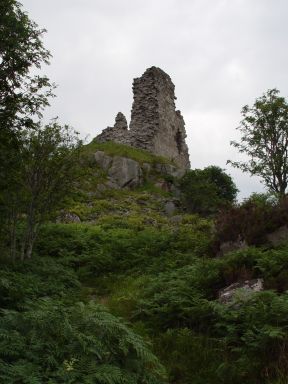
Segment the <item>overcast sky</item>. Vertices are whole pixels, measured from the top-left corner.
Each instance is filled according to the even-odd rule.
[[[268,89],[277,87],[285,98],[288,94],[288,52],[287,47],[288,25],[288,0],[282,0],[45,0],[22,0],[23,7],[34,21],[49,31],[45,36],[45,45],[53,55],[50,66],[44,71],[58,85],[57,94],[48,113],[48,117],[59,116],[61,122],[70,124],[84,136],[92,139],[105,127],[113,125],[116,113],[121,110],[129,121],[132,102],[132,79],[141,76],[145,69],[154,65],[160,67],[169,74],[176,88],[177,104],[185,119],[188,143],[192,168],[202,168],[211,164],[223,167],[234,177],[242,198],[254,191],[261,191],[262,187],[258,180],[226,166],[226,159],[238,159],[238,154],[229,144],[230,140],[240,138],[236,129],[241,119],[240,110],[246,104],[251,104]]]

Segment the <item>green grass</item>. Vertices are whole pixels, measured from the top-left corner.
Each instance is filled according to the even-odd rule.
[[[84,154],[88,155],[99,150],[99,151],[103,151],[109,155],[114,156],[121,156],[130,158],[142,164],[145,163],[154,164],[158,163],[165,164],[174,164],[171,160],[161,156],[157,156],[144,150],[134,148],[127,145],[111,142],[102,143],[98,143],[98,142],[94,140],[88,144],[84,148]]]

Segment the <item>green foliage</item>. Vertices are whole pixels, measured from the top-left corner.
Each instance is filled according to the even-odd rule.
[[[210,237],[211,225],[208,221],[195,217],[187,217],[183,224],[177,225],[177,229],[168,226],[160,227],[156,225],[138,223],[134,220],[130,221],[122,218],[116,218],[110,217],[110,221],[102,221],[101,225],[77,224],[52,224],[44,226],[41,230],[38,240],[35,245],[35,252],[40,255],[45,255],[53,257],[64,257],[76,268],[83,279],[99,277],[105,273],[115,273],[120,274],[129,272],[138,273],[146,272],[155,273],[168,269],[172,269],[187,264],[196,256],[200,257],[208,253],[210,245]]]
[[[36,125],[36,118],[41,117],[41,112],[44,107],[48,105],[48,99],[51,94],[52,87],[47,77],[32,74],[33,70],[40,68],[42,64],[49,64],[50,53],[43,47],[42,40],[42,36],[45,31],[38,28],[37,24],[30,20],[19,2],[15,0],[2,0],[0,3],[0,19],[1,33],[0,56],[0,166],[0,218],[4,220],[5,216],[3,210],[3,192],[8,194],[14,184],[15,174],[19,165],[18,150],[18,136],[19,130],[26,129],[35,129]]]
[[[260,177],[268,190],[276,193],[281,196],[285,195],[288,179],[288,154],[287,150],[288,142],[288,104],[285,98],[278,96],[280,92],[276,89],[269,90],[261,97],[256,100],[252,107],[247,105],[243,107],[242,112],[243,119],[238,129],[242,135],[240,142],[232,141],[231,144],[241,153],[247,154],[250,159],[246,162],[237,162],[227,161],[234,166],[252,175],[256,175]]]
[[[282,382],[287,375],[287,366],[285,356],[288,336],[287,325],[288,297],[286,293],[281,295],[272,291],[268,291],[247,295],[236,294],[230,305],[224,305],[215,300],[218,290],[236,281],[259,277],[264,278],[266,288],[277,288],[279,292],[285,291],[287,286],[282,272],[287,270],[287,248],[276,250],[264,250],[251,248],[244,251],[236,252],[219,259],[194,260],[193,266],[181,268],[177,270],[163,273],[150,279],[136,295],[136,301],[130,309],[135,319],[143,321],[157,342],[157,353],[163,360],[173,381],[181,383],[228,383],[239,384],[244,382],[249,384]]]
[[[23,381],[34,382],[93,382],[116,383],[125,379],[133,384],[141,381],[144,372],[150,375],[146,382],[161,380],[161,370],[156,360],[143,360],[132,340],[144,344],[136,332],[152,340],[153,351],[167,367],[169,381],[181,384],[195,383],[202,384],[267,384],[284,383],[287,376],[286,356],[288,307],[287,284],[288,257],[287,248],[272,249],[250,248],[215,259],[208,258],[212,223],[195,215],[186,215],[175,225],[138,225],[112,218],[97,225],[79,224],[49,224],[42,228],[35,249],[35,258],[18,265],[4,263],[0,277],[0,306],[10,311],[3,312],[0,323],[0,376],[3,382]],[[251,278],[263,278],[265,289],[275,289],[245,296],[239,291],[228,306],[217,301],[219,290],[233,283]],[[122,316],[131,322],[128,327],[97,305],[103,303],[115,316]],[[263,207],[267,198],[254,196],[253,201]],[[80,299],[87,304],[74,304]],[[82,282],[80,289],[77,274]]]
[[[184,327],[193,327],[198,330],[205,326],[212,315],[211,309],[207,300],[208,297],[213,297],[213,286],[219,285],[220,276],[219,269],[215,268],[213,264],[203,260],[194,260],[193,265],[180,268],[174,271],[165,272],[152,278],[142,292],[135,309],[134,314],[136,318],[146,322],[152,327],[153,331],[164,329]]]
[[[72,269],[56,260],[49,257],[33,259],[20,264],[8,264],[2,261],[1,263],[0,282],[0,308],[20,309],[26,304],[40,298],[49,297],[63,297],[69,294],[75,293],[79,290],[80,286],[76,273]]]
[[[288,294],[280,296],[270,291],[253,294],[249,299],[245,298],[236,300],[233,306],[223,306],[215,304],[214,311],[216,312],[218,319],[215,324],[215,334],[225,339],[230,352],[230,359],[219,366],[219,372],[222,377],[230,377],[231,383],[272,383],[278,380],[283,383],[286,381],[280,381],[287,378],[288,368],[286,359],[287,337]]]
[[[80,383],[119,384],[124,382],[134,384],[138,383],[153,384],[162,382],[163,370],[157,359],[150,351],[141,338],[134,333],[122,322],[110,314],[102,307],[91,302],[87,304],[79,303],[72,306],[65,306],[61,301],[41,300],[27,311],[19,312],[4,309],[0,318],[0,380],[8,384],[20,383]]]
[[[77,154],[82,144],[68,126],[62,127],[55,121],[43,128],[39,124],[35,130],[29,130],[23,129],[18,135],[18,145],[17,152],[19,164],[13,171],[13,182],[2,195],[3,210],[7,216],[6,224],[9,236],[10,248],[10,257],[14,260],[18,258],[22,259],[31,257],[35,240],[38,234],[39,226],[53,214],[61,205],[73,189],[77,173],[78,165]]]
[[[207,215],[217,212],[222,207],[229,205],[235,201],[237,189],[231,177],[220,168],[216,166],[209,166],[202,170],[198,169],[188,171],[183,177],[180,182],[180,188],[182,192],[184,201],[189,211]]]
[[[227,359],[226,354],[225,344],[222,340],[197,333],[188,328],[182,328],[180,329],[171,329],[155,337],[156,351],[168,368],[169,375],[168,380],[173,383],[190,384],[204,384],[225,383],[228,381],[221,381],[217,373],[218,367]]]
[[[37,24],[30,20],[19,2],[15,0],[6,0],[0,2],[0,15],[1,35],[0,58],[1,63],[0,72],[0,120],[1,132],[9,132],[13,131],[17,128],[30,127],[34,125],[32,116],[39,113],[44,106],[48,105],[48,97],[51,93],[51,86],[47,77],[38,75],[32,76],[31,71],[41,67],[42,64],[49,64],[50,53],[43,47],[42,40],[42,36],[45,31],[38,28]]]

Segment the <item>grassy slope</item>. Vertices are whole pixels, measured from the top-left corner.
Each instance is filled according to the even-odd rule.
[[[34,301],[49,297],[63,297],[70,303],[91,301],[105,305],[114,315],[124,317],[129,323],[129,327],[151,342],[154,351],[167,368],[170,383],[189,384],[263,384],[287,384],[286,346],[288,337],[288,298],[285,292],[288,288],[288,247],[277,249],[259,249],[253,248],[215,259],[210,248],[213,231],[213,223],[194,215],[178,214],[178,220],[163,215],[163,200],[167,197],[161,190],[153,189],[149,184],[136,191],[108,191],[101,197],[94,195],[95,177],[91,172],[91,179],[71,204],[72,209],[88,222],[77,224],[48,224],[43,227],[36,246],[33,260],[18,268],[6,266],[1,272],[0,287],[1,306],[5,308],[21,308],[27,299]],[[266,291],[248,297],[240,293],[232,306],[221,305],[217,300],[218,290],[240,279],[264,277]],[[119,145],[90,143],[86,148],[87,154],[99,149],[111,154],[128,155],[142,162],[154,162],[156,157]]]
[[[84,154],[94,154],[97,150],[104,151],[109,155],[114,156],[121,156],[130,158],[135,160],[142,164],[145,163],[153,164],[157,163],[164,164],[168,164],[172,163],[170,160],[164,157],[154,155],[144,150],[137,149],[130,146],[116,143],[112,142],[100,143],[94,140],[90,143],[84,147]]]

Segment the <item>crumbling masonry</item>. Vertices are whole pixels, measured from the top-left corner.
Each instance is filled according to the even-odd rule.
[[[96,137],[96,140],[100,142],[113,141],[119,143],[126,144],[137,148],[144,149],[154,154],[166,157],[173,160],[180,168],[188,169],[190,166],[188,148],[185,141],[186,136],[184,119],[179,111],[175,109],[175,96],[174,91],[175,87],[170,78],[164,71],[156,67],[151,67],[139,78],[134,79],[133,88],[134,101],[132,106],[131,119],[129,130],[125,116],[120,112],[117,114],[114,127],[109,127],[103,130],[101,134]]]

